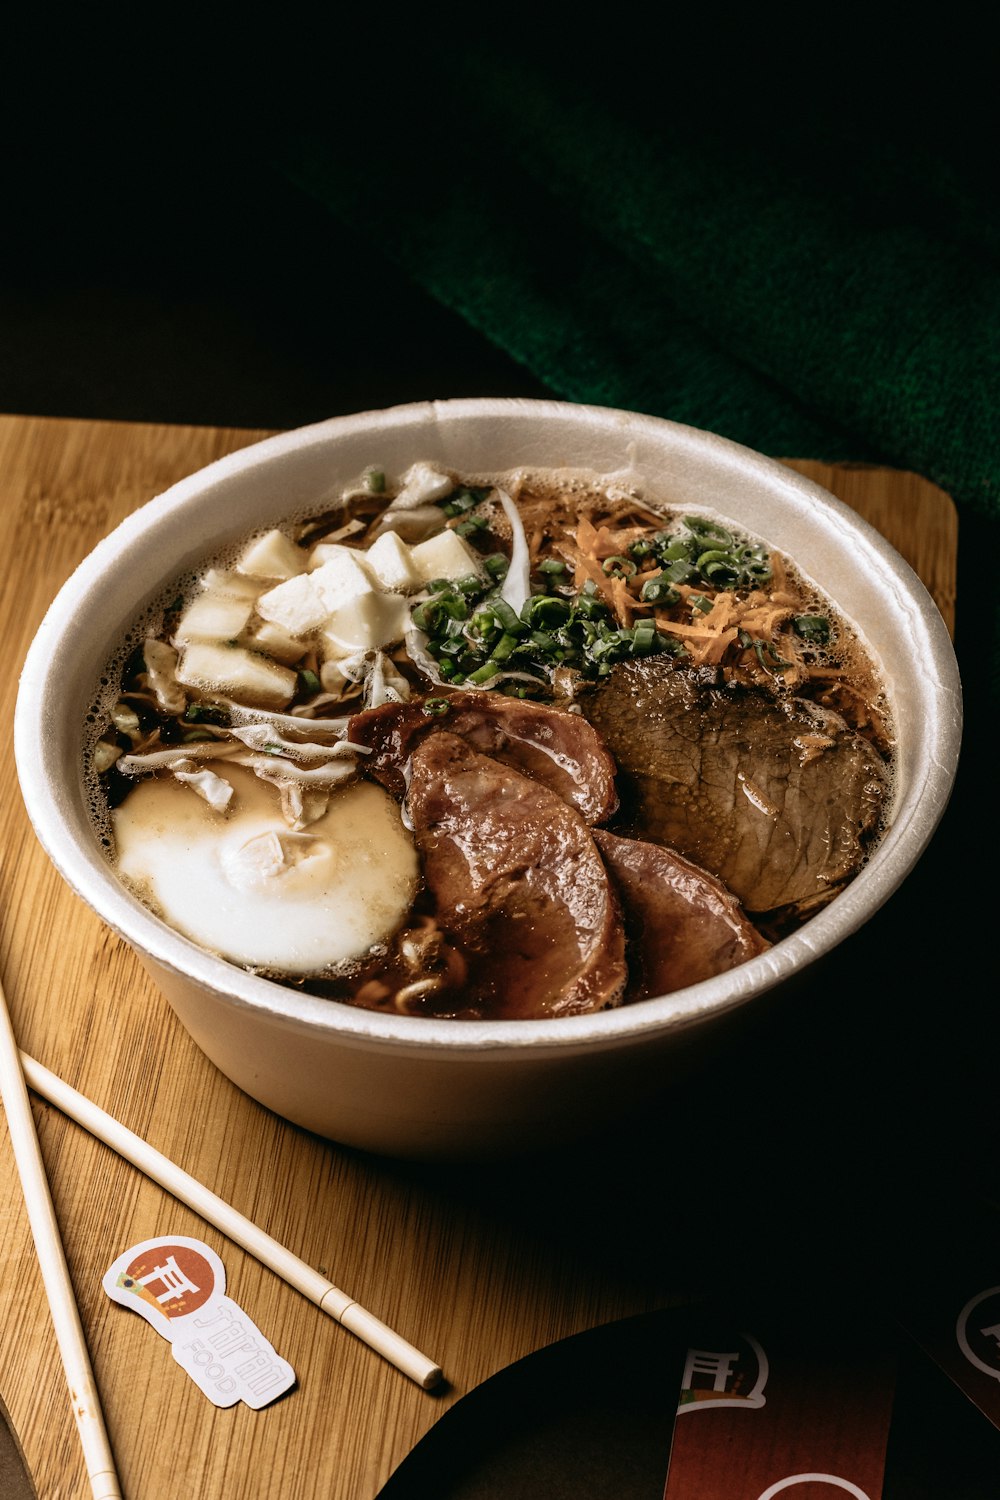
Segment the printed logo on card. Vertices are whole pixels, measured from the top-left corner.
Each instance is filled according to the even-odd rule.
[[[174,1358],[215,1405],[226,1408],[241,1400],[256,1410],[270,1403],[295,1383],[295,1373],[236,1302],[225,1296],[226,1278],[222,1260],[205,1244],[185,1237],[169,1236],[144,1241],[121,1254],[103,1277],[103,1288],[113,1300],[138,1313],[171,1344]]]
[[[204,1305],[214,1294],[218,1278],[211,1261],[221,1264],[207,1247],[196,1249],[190,1241],[149,1241],[136,1253],[126,1252],[133,1257],[125,1268],[117,1272],[115,1286],[130,1296],[114,1299],[131,1306],[155,1326],[157,1319],[188,1316]],[[224,1290],[225,1282],[223,1273],[220,1290]]]
[[[963,1355],[975,1367],[995,1380],[1000,1381],[1000,1287],[994,1287],[977,1294],[963,1307],[956,1322],[956,1338]]]
[[[677,1413],[723,1407],[762,1408],[765,1404],[764,1390],[768,1375],[768,1361],[762,1346],[749,1334],[743,1333],[729,1339],[718,1347],[689,1348],[686,1355]]]

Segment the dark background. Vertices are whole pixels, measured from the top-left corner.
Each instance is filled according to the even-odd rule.
[[[294,7],[259,24],[232,25],[206,10],[197,20],[111,22],[46,14],[13,21],[0,95],[0,411],[281,428],[406,400],[471,395],[561,395],[413,283],[393,255],[400,229],[393,198],[381,194],[376,143],[427,139],[426,158],[413,153],[422,195],[432,203],[449,185],[448,140],[461,136],[471,83],[465,61],[477,49],[511,61],[522,57],[555,86],[574,79],[644,131],[686,141],[693,157],[702,139],[775,184],[804,172],[815,199],[877,223],[880,182],[908,185],[911,215],[980,254],[1000,250],[995,102],[996,47],[986,23],[952,10],[907,27],[894,12],[815,12],[812,24],[715,8],[667,9],[649,18],[627,6],[587,22],[575,11],[505,17],[469,12],[454,24],[352,11],[310,12],[308,26]],[[366,220],[349,226],[292,184],[285,143],[308,135],[350,142],[362,160],[366,135],[372,139],[372,209]],[[859,433],[837,433],[843,457],[883,459]],[[539,223],[536,244],[561,236],[559,223]],[[567,239],[564,260],[570,273],[577,251]],[[494,164],[483,160],[484,189]]]

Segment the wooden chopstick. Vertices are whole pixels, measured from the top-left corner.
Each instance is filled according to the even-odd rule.
[[[442,1368],[204,1185],[23,1051],[19,1063],[30,1087],[250,1253],[424,1389],[431,1389],[443,1380]]]
[[[95,1380],[50,1193],[5,994],[0,983],[0,1089],[35,1246],[94,1500],[121,1500],[121,1489]]]

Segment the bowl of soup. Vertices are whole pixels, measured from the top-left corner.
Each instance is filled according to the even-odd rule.
[[[36,835],[65,880],[133,950],[198,1046],[241,1089],[294,1124],[358,1149],[411,1158],[476,1158],[571,1140],[652,1103],[692,1048],[772,991],[795,984],[870,919],[920,859],[951,795],[961,735],[961,689],[948,631],[920,579],[873,528],[830,494],[778,462],[714,434],[636,413],[549,401],[470,399],[417,404],[332,419],[252,445],[193,474],[143,506],[93,549],[53,601],[23,664],[14,744],[21,789]]]

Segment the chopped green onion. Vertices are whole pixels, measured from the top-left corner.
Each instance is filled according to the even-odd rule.
[[[735,557],[731,553],[716,549],[702,552],[697,559],[696,565],[704,577],[718,586],[725,586],[736,583],[739,575],[739,566]]]
[[[660,554],[664,561],[682,560],[689,561],[692,549],[689,542],[681,539],[672,539],[660,550]]]
[[[451,493],[444,501],[440,502],[440,507],[446,516],[450,518],[467,512],[474,508],[479,502],[478,497],[470,490],[464,488]]]
[[[500,638],[490,654],[490,660],[495,661],[504,661],[511,655],[518,643],[518,637],[506,631]]]
[[[607,608],[603,600],[594,594],[584,593],[577,598],[574,608],[577,615],[581,618],[587,620],[599,619],[607,614]]]
[[[229,713],[217,705],[192,702],[187,705],[183,717],[187,723],[209,723],[221,727],[228,728],[231,724],[231,719]]]
[[[298,674],[301,691],[310,695],[314,695],[320,692],[321,688],[321,683],[317,674],[309,669],[301,669]]]
[[[802,638],[820,645],[828,644],[830,637],[830,628],[829,621],[825,616],[812,615],[793,617],[792,624],[795,633]]]
[[[752,644],[759,663],[762,669],[772,674],[777,670],[791,665],[791,663],[780,657],[772,645],[755,639]],[[764,660],[765,651],[771,659],[770,663]]]
[[[493,662],[488,662],[469,674],[469,680],[478,684],[481,684],[490,680],[498,674],[501,669],[499,665]]]
[[[521,612],[521,619],[530,625],[550,625],[563,623],[570,618],[571,606],[567,600],[553,595],[535,595],[525,602]]]
[[[730,532],[721,526],[705,518],[688,516],[683,518],[686,528],[697,538],[710,541],[723,548],[730,549],[734,546],[734,539]]]
[[[637,563],[622,555],[613,555],[606,558],[601,565],[605,574],[615,577],[632,577],[637,571]]]
[[[491,601],[491,607],[497,620],[504,630],[509,631],[517,635],[525,633],[525,623],[511,606],[501,597]]]
[[[488,530],[488,524],[486,520],[477,516],[471,516],[466,520],[462,522],[454,528],[455,533],[464,539],[478,532]]]
[[[384,471],[376,468],[368,468],[364,474],[364,486],[370,493],[379,494],[385,492],[386,480]]]
[[[434,697],[436,698],[428,698],[423,705],[423,713],[434,716],[441,716],[449,712],[451,704],[447,698]]]
[[[662,574],[654,578],[648,580],[643,585],[640,596],[642,602],[658,604],[669,606],[677,603],[681,596],[666,577]]]
[[[563,561],[552,558],[546,558],[540,562],[538,571],[544,574],[560,575],[566,572],[566,565]]]
[[[502,551],[488,555],[483,561],[483,565],[492,578],[501,579],[506,573],[509,566],[509,560]]]

